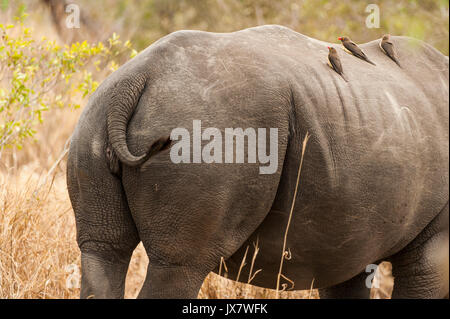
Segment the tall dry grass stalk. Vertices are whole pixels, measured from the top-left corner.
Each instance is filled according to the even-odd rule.
[[[252,259],[248,277],[248,279],[247,283],[250,284],[257,274],[263,270],[261,269],[259,269],[254,272],[253,271],[255,261],[257,256],[259,252],[259,239],[257,236],[257,240],[256,243],[252,244],[254,245],[254,253]]]
[[[288,281],[292,284],[292,288],[294,287],[294,283],[288,278],[282,274],[283,266],[285,259],[290,259],[291,254],[290,251],[286,250],[287,238],[295,204],[300,179],[304,156],[307,144],[310,136],[308,132],[307,132],[302,145],[302,151],[300,160],[298,170],[295,188],[293,197],[290,211],[286,228],[284,235],[283,245],[280,263],[279,271],[277,275],[276,295],[274,296],[277,298],[279,297],[280,283],[281,277]]]

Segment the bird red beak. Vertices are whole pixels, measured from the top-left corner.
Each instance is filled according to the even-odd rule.
[[[338,37],[338,40],[342,40],[342,37]]]

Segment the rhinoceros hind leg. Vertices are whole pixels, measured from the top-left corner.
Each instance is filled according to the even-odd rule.
[[[198,293],[204,280],[208,273],[208,271],[200,271],[197,267],[173,266],[160,266],[152,265],[150,261],[148,268],[146,279],[140,292],[138,298],[149,299],[193,299],[197,298]]]
[[[368,275],[365,271],[356,276],[344,282],[334,286],[326,288],[319,289],[319,295],[321,299],[369,299],[370,293],[370,289],[366,287],[366,280]]]
[[[98,299],[120,299],[124,298],[125,279],[130,259],[131,256],[116,260],[112,260],[99,255],[82,252],[81,257],[82,275],[80,297],[84,299],[89,299],[93,298]]]
[[[67,177],[69,193],[75,215],[77,230],[77,240],[81,253],[81,298],[123,298],[125,279],[132,252],[139,242],[139,237],[130,213],[120,179],[111,174],[108,168],[106,159],[96,158],[90,152],[84,151],[89,145],[89,141],[80,140],[72,148],[68,160]]]
[[[393,266],[394,286],[392,298],[422,299],[427,298],[433,299],[440,298],[445,298],[449,292],[449,240],[448,233],[449,209],[448,204],[441,212],[409,245],[389,259]]]

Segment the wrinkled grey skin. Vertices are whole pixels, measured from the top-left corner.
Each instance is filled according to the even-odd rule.
[[[246,247],[251,246],[240,280],[247,282],[253,242],[258,238],[260,250],[253,270],[262,269],[251,283],[262,287],[275,288],[285,228],[293,195],[302,142],[307,131],[312,135],[306,151],[299,189],[287,243],[293,257],[284,263],[283,274],[295,282],[295,289],[309,289],[313,280],[322,297],[366,298],[370,291],[365,285],[367,265],[384,260],[392,261],[395,279],[394,298],[441,298],[449,292],[440,248],[448,243],[449,153],[449,60],[427,44],[403,37],[393,37],[403,69],[399,67],[379,49],[378,40],[361,45],[376,67],[338,50],[348,80],[348,84],[326,65],[327,44],[279,26],[264,26],[231,33],[219,34],[194,31],[175,32],[159,40],[107,78],[91,98],[81,117],[72,139],[68,162],[68,187],[76,218],[78,243],[82,254],[82,297],[123,298],[125,275],[133,249],[142,240],[149,257],[148,273],[139,298],[195,298],[206,274],[217,269],[222,255],[226,260],[230,278],[235,278]],[[279,128],[278,171],[271,175],[259,175],[258,164],[173,164],[164,141],[174,127],[185,127],[192,133],[192,120],[202,120],[202,128]]]

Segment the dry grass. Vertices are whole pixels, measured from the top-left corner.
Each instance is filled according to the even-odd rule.
[[[271,289],[265,289],[253,286],[248,284],[238,283],[232,280],[219,276],[214,273],[210,273],[205,280],[199,292],[198,298],[205,299],[226,299],[230,298],[237,299],[273,299],[276,295],[276,291]],[[125,298],[135,298],[139,292],[146,274],[148,258],[141,243],[134,252],[127,277],[126,286]],[[280,292],[279,298],[284,299],[315,299],[320,298],[316,289],[310,291],[304,291]]]
[[[39,192],[39,198],[35,198],[33,192],[41,177],[25,166],[18,175],[1,176],[2,186],[0,196],[0,265],[0,298],[72,298],[78,296],[78,291],[67,289],[65,284],[69,274],[65,271],[67,266],[73,264],[79,265],[80,258],[77,246],[75,242],[74,221],[63,178],[57,178],[51,190],[47,193],[48,185]]]
[[[75,239],[75,223],[66,188],[64,175],[60,172],[35,194],[35,191],[43,177],[31,166],[25,166],[14,174],[1,174],[0,213],[0,298],[79,298],[79,276],[80,254]],[[258,288],[250,285],[238,283],[211,273],[206,279],[199,294],[199,298],[275,298],[275,290]],[[128,271],[125,298],[136,298],[145,277],[148,260],[144,249],[140,244],[135,251]],[[318,298],[317,291],[309,291],[280,292],[280,298]]]
[[[60,172],[36,193],[34,193],[44,175],[38,174],[33,166],[25,166],[13,174],[2,173],[1,177],[0,210],[0,298],[79,298],[79,276],[80,254],[75,239],[75,223],[66,188],[64,175]],[[199,294],[199,298],[275,298],[275,290],[258,288],[250,285],[238,283],[211,273],[206,279]],[[128,271],[125,298],[136,298],[145,277],[148,259],[141,244],[135,251]],[[318,298],[317,292],[302,291],[280,292],[280,298]]]

